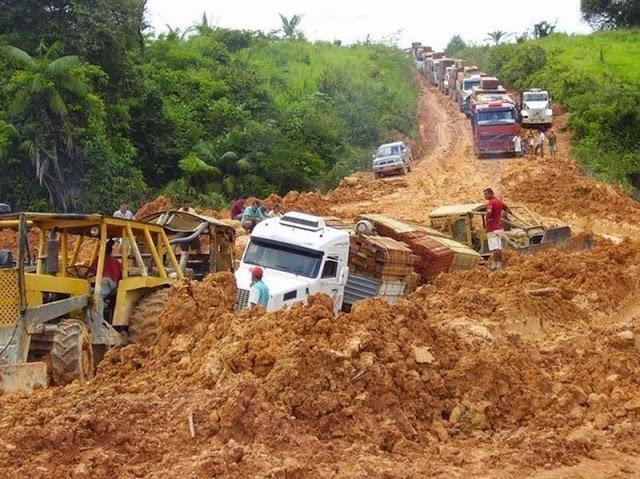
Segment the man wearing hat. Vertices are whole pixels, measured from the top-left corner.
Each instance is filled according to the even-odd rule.
[[[269,289],[263,280],[263,276],[264,272],[262,268],[258,266],[250,268],[252,280],[249,297],[249,303],[251,310],[258,306],[266,308],[269,300]]]

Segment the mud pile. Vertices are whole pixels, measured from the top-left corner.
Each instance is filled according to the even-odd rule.
[[[407,180],[403,176],[398,176],[380,179],[375,179],[370,173],[360,172],[344,178],[340,182],[339,186],[328,195],[328,199],[335,204],[342,204],[346,202],[361,201],[370,201],[374,202],[376,198],[394,193],[396,191],[407,186]]]
[[[282,206],[283,212],[294,211],[304,212],[309,214],[313,214],[322,216],[331,214],[331,203],[316,192],[303,192],[291,191],[282,198]]]
[[[16,254],[17,250],[18,236],[16,230],[6,229],[0,229],[0,249],[9,250]],[[32,255],[36,254],[38,250],[40,229],[35,227],[29,229],[28,236],[29,248]]]
[[[638,247],[631,244],[607,245],[573,256],[551,251],[535,257],[512,258],[508,272],[494,276],[481,269],[443,276],[395,307],[374,299],[357,304],[351,313],[333,317],[331,300],[322,296],[312,298],[309,305],[269,314],[257,311],[233,312],[235,293],[231,274],[215,274],[201,283],[183,282],[174,286],[160,320],[161,330],[158,343],[149,350],[135,345],[109,352],[92,383],[2,398],[0,460],[11,471],[30,477],[109,477],[159,476],[192,474],[201,477],[336,477],[405,477],[412,474],[432,474],[445,464],[465,465],[459,448],[497,443],[503,452],[490,463],[498,468],[506,463],[525,466],[572,465],[598,448],[640,432],[639,380],[640,366],[640,330],[632,323],[594,323],[614,303],[629,300],[631,283],[637,284]],[[543,325],[534,334],[518,328],[518,321],[539,320]],[[526,290],[554,287],[551,296],[531,296]],[[597,263],[601,270],[592,280],[588,273]],[[626,441],[627,449],[640,452],[640,446]],[[547,274],[550,262],[557,266]]]
[[[170,199],[164,196],[160,196],[155,199],[145,204],[135,213],[136,220],[144,217],[161,211],[170,210],[175,209]]]

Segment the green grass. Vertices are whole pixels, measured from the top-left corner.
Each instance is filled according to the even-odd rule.
[[[613,77],[625,83],[634,84],[640,84],[640,30],[627,30],[629,31],[600,32],[589,35],[569,35],[558,34],[542,39],[536,42],[546,50],[552,61],[573,71],[596,78],[603,79]]]

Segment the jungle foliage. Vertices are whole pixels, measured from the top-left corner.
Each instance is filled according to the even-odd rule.
[[[417,87],[414,67],[401,50],[377,44],[342,46],[337,43],[308,43],[300,32],[301,15],[283,19],[283,32],[277,33],[232,30],[210,26],[206,18],[186,31],[173,29],[157,36],[150,34],[145,19],[146,0],[20,0],[0,1],[0,153],[0,199],[19,209],[111,212],[123,199],[135,204],[161,192],[176,198],[187,196],[204,206],[219,207],[240,193],[263,196],[272,192],[285,193],[292,189],[323,189],[335,185],[343,176],[366,165],[371,149],[387,139],[414,136],[416,126]]]

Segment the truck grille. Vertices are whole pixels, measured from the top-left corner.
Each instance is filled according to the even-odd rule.
[[[237,291],[237,301],[235,306],[235,310],[238,310],[243,309],[248,307],[249,299],[249,290],[239,289]]]

